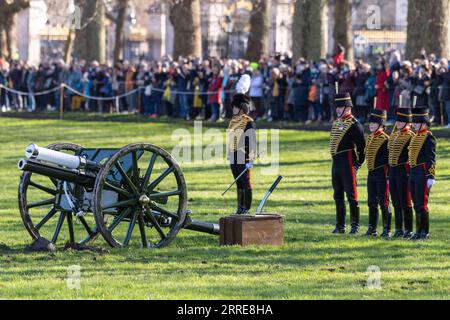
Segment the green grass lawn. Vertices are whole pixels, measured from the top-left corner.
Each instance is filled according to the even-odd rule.
[[[285,177],[267,204],[266,211],[279,213],[285,216],[285,245],[279,248],[263,247],[220,247],[215,236],[183,230],[169,247],[156,250],[141,249],[137,232],[131,246],[125,249],[110,249],[100,237],[92,244],[109,249],[108,253],[62,251],[63,243],[58,243],[58,250],[55,254],[23,252],[31,239],[21,223],[17,202],[17,190],[20,174],[16,165],[28,143],[34,142],[42,146],[58,141],[69,141],[88,147],[117,147],[136,142],[147,142],[159,145],[170,151],[177,142],[171,140],[174,123],[158,122],[105,121],[98,118],[85,123],[78,118],[64,121],[52,120],[27,120],[2,117],[0,124],[0,299],[262,299],[450,299],[450,220],[449,216],[450,166],[450,139],[440,138],[438,150],[437,183],[431,193],[431,239],[427,242],[411,242],[400,240],[369,239],[362,236],[335,236],[330,233],[334,223],[334,208],[330,178],[331,172],[327,132],[287,130],[280,132],[280,173]],[[188,188],[189,206],[196,219],[217,222],[221,216],[233,213],[235,206],[235,189],[224,197],[219,195],[232,180],[227,164],[204,163],[198,166],[182,164]],[[260,175],[261,166],[253,171],[254,207],[277,175]],[[365,178],[368,171],[364,168],[359,172],[358,183],[364,233],[367,225],[366,188]],[[66,284],[67,268],[73,265],[81,266],[81,290],[70,290]],[[367,289],[368,267],[373,265],[380,267],[382,290]],[[176,126],[191,130],[192,124],[179,121]]]

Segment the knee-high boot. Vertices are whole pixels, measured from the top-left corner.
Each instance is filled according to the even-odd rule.
[[[346,206],[344,200],[335,200],[336,210],[336,227],[333,231],[332,233],[336,234],[341,233],[345,233],[345,224],[346,210]]]
[[[391,228],[391,218],[392,214],[389,208],[390,207],[386,208],[381,208],[382,216],[383,230],[382,237],[390,238]]]
[[[395,229],[394,238],[397,238],[403,236],[403,211],[401,207],[396,207],[394,208],[395,220]]]
[[[354,204],[350,204],[350,211],[351,225],[351,229],[350,234],[355,234],[359,233],[360,219],[360,210],[359,206]]]
[[[235,214],[239,215],[242,214],[243,209],[244,205],[243,201],[244,197],[244,190],[239,188],[237,188],[237,210]]]
[[[409,238],[412,236],[413,224],[413,209],[411,208],[407,208],[403,210],[404,218],[405,229],[404,234],[404,238]]]
[[[375,236],[377,235],[377,231],[378,219],[379,213],[378,208],[369,208],[369,218],[368,229],[366,233],[366,236]]]
[[[252,189],[243,189],[243,194],[242,207],[244,211],[244,214],[247,214],[251,208],[252,202]]]

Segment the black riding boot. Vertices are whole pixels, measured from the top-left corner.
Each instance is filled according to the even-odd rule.
[[[421,216],[420,214],[416,212],[415,216],[416,220],[416,231],[414,234],[410,239],[411,240],[417,240],[421,238],[422,230],[422,221]]]
[[[235,214],[238,215],[239,215],[243,214],[244,202],[243,203],[244,193],[244,189],[237,188],[237,210]]]
[[[360,210],[359,206],[350,204],[350,213],[351,225],[351,229],[350,234],[355,234],[359,233],[360,219]]]
[[[365,235],[368,236],[377,236],[377,231],[378,219],[379,213],[378,208],[369,208],[369,218],[368,229]]]
[[[395,232],[393,236],[395,238],[402,237],[404,233],[403,230],[403,212],[402,208],[394,208],[395,220]]]
[[[422,226],[421,239],[423,240],[427,240],[429,237],[429,213],[427,212],[423,212],[421,216],[422,216],[421,222],[422,220]]]
[[[391,234],[391,216],[392,216],[391,212],[389,208],[385,208],[387,209],[381,209],[382,214],[383,232],[381,236],[382,237],[386,238],[390,238]]]
[[[335,200],[336,208],[336,227],[333,231],[332,233],[335,234],[341,234],[345,233],[345,224],[346,210],[346,206],[344,200]]]
[[[251,209],[252,199],[252,190],[250,189],[243,189],[243,196],[242,203],[243,213],[241,214],[248,214],[250,209]]]
[[[406,208],[403,213],[404,215],[404,221],[405,225],[404,238],[407,239],[411,238],[413,229],[413,209],[411,208]]]

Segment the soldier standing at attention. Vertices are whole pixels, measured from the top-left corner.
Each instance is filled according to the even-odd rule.
[[[388,146],[389,152],[389,186],[391,197],[393,203],[395,216],[395,229],[394,238],[404,237],[405,238],[410,238],[412,234],[413,217],[411,203],[411,196],[409,186],[409,174],[408,151],[409,145],[411,140],[414,135],[410,128],[412,119],[411,109],[407,108],[398,108],[396,115],[396,122],[395,126],[398,131],[392,133],[390,137]]]
[[[251,80],[249,75],[243,75],[236,86],[236,92],[231,103],[233,115],[228,128],[229,140],[229,156],[230,166],[234,179],[237,179],[242,172],[246,171],[237,181],[237,209],[236,214],[247,214],[251,207],[252,201],[251,170],[253,167],[253,163],[256,157],[256,129],[254,120],[248,116],[251,105],[251,98],[246,94],[249,89]]]
[[[368,138],[365,149],[366,161],[368,169],[367,187],[368,195],[369,219],[368,231],[366,232],[366,236],[377,236],[377,229],[379,214],[378,206],[381,208],[383,228],[382,237],[390,237],[391,221],[391,213],[389,207],[389,196],[388,173],[389,166],[388,161],[388,143],[389,137],[385,132],[385,123],[387,115],[385,110],[373,109],[369,118],[369,126],[371,134]]]
[[[330,140],[330,151],[332,158],[332,183],[334,191],[334,198],[336,206],[336,227],[332,233],[341,234],[345,233],[346,204],[345,203],[344,193],[346,194],[350,207],[351,230],[350,234],[355,234],[359,232],[360,209],[358,204],[356,174],[358,170],[364,162],[364,157],[365,140],[363,127],[352,114],[352,103],[350,93],[341,94],[337,93],[335,96],[335,105],[338,118],[332,125]]]
[[[436,148],[437,140],[429,130],[430,125],[429,112],[427,108],[416,108],[412,110],[414,127],[416,134],[411,141],[409,149],[409,163],[411,168],[410,177],[410,186],[416,217],[416,233],[410,238],[413,240],[421,239],[426,240],[429,236],[429,217],[428,202],[430,190],[435,182]]]

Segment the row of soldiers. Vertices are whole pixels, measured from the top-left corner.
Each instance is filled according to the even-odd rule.
[[[436,139],[430,131],[430,120],[427,107],[405,108],[398,108],[396,112],[396,123],[391,134],[387,135],[385,124],[387,116],[385,111],[376,109],[372,110],[369,121],[369,125],[371,133],[366,141],[363,127],[352,114],[352,103],[350,95],[346,93],[340,93],[335,96],[335,103],[338,119],[333,123],[330,140],[330,151],[333,159],[332,168],[332,182],[336,207],[336,227],[332,233],[341,234],[345,233],[346,206],[344,197],[345,193],[350,206],[351,234],[358,234],[360,225],[360,208],[358,202],[356,176],[357,172],[366,159],[368,169],[367,186],[369,214],[369,224],[366,236],[377,236],[377,228],[380,208],[383,228],[381,237],[391,238],[391,213],[389,203],[389,197],[392,201],[394,209],[395,232],[392,237],[416,240],[429,238],[429,217],[428,202],[430,190],[435,182],[436,148]],[[414,205],[416,229],[413,234],[413,213],[412,204]]]

